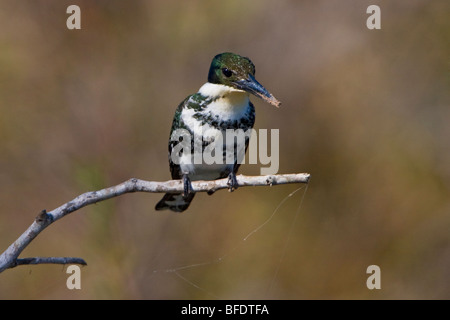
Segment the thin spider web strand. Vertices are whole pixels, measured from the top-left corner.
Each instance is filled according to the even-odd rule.
[[[281,201],[269,218],[263,223],[247,235],[243,240],[244,241],[245,241],[251,236],[265,226],[275,215],[279,209],[290,197],[303,188],[303,186],[299,188],[292,192]]]
[[[272,289],[279,272],[281,264],[285,257],[290,239],[291,239],[295,224],[301,210],[302,205],[308,188],[308,185],[306,185],[304,192],[302,196],[294,217],[289,231],[286,240],[283,250],[278,263],[273,277],[268,289],[267,288],[266,297],[267,297],[269,293]]]
[[[226,257],[230,255],[235,251],[242,246],[242,244],[238,245],[222,256],[211,261],[204,262],[181,266],[179,267],[162,269],[154,270],[153,273],[162,272],[170,273],[193,268],[214,264],[223,261]],[[257,232],[262,228],[268,223],[269,223],[281,207],[287,200],[300,190],[304,188],[304,186],[302,186],[292,192],[283,199],[278,205],[273,212],[269,218],[244,237],[241,242],[245,241],[250,237]]]
[[[230,255],[235,251],[242,246],[242,244],[234,247],[231,251],[224,255],[211,261],[207,262],[193,264],[172,268],[156,270],[153,271],[153,275],[157,272],[174,273],[178,277],[187,283],[195,288],[204,292],[209,295],[218,299],[218,296],[203,288],[199,286],[185,277],[183,277],[178,271],[214,264],[223,261],[226,257]],[[300,204],[298,208],[289,232],[288,231],[288,236],[282,255],[278,264],[273,278],[272,279],[270,286],[267,292],[269,292],[272,287],[275,280],[278,274],[281,263],[286,253],[288,243],[292,233],[293,228],[305,196],[307,188],[307,184],[301,199]],[[259,231],[262,228],[268,223],[269,223],[278,211],[287,200],[300,190],[304,188],[303,185],[286,196],[277,206],[269,218],[252,231],[245,237],[241,240],[241,243],[245,241],[255,233]]]
[[[217,299],[221,299],[219,297],[212,293],[197,285],[188,279],[182,276],[179,272],[175,271],[173,271],[178,277],[187,283],[191,285],[197,289],[202,291],[211,296]]]

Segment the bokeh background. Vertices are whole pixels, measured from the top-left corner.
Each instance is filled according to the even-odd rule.
[[[89,265],[82,268],[82,290],[67,290],[65,267],[46,265],[16,267],[0,274],[0,299],[450,299],[450,109],[449,98],[450,6],[448,1],[409,0],[405,1],[117,1],[12,1],[0,0],[0,252],[6,249],[30,224],[42,209],[51,210],[85,192],[111,186],[133,177],[159,181],[168,180],[167,140],[175,107],[188,95],[196,91],[205,81],[212,56],[228,50],[251,58],[257,68],[257,77],[283,104],[278,110],[253,97],[257,112],[256,129],[280,129],[280,173],[309,172],[312,176],[310,184],[286,199],[273,216],[275,208],[300,185],[240,189],[233,193],[221,191],[211,196],[199,194],[186,213],[154,212],[154,205],[162,195],[138,193],[126,195],[79,210],[50,226],[34,240],[21,256],[72,256],[85,258]],[[66,29],[66,8],[72,3],[81,6],[81,30]],[[381,30],[368,30],[366,8],[373,3],[381,7]],[[367,290],[367,266],[375,264],[381,267],[381,290]],[[242,165],[240,173],[259,174],[259,165]],[[274,216],[245,242],[244,237]],[[175,273],[168,270],[189,265]]]

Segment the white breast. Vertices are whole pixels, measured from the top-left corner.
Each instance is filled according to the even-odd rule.
[[[217,117],[223,121],[230,121],[239,120],[246,116],[249,107],[249,96],[247,92],[223,85],[218,84],[214,84],[207,82],[197,92],[206,97],[208,97],[215,100],[200,112],[205,115],[209,115],[213,117]],[[185,108],[182,112],[181,116],[184,123],[192,130],[194,130],[201,125],[201,121],[194,118],[193,115],[198,112],[193,109],[189,109]]]
[[[214,84],[207,82],[197,91],[202,95],[210,98],[214,100],[201,111],[186,108],[182,109],[181,118],[185,125],[198,136],[203,136],[206,134],[208,138],[220,136],[225,138],[225,131],[210,127],[206,128],[202,125],[201,120],[194,118],[194,114],[199,112],[206,116],[216,117],[223,121],[237,121],[246,116],[249,106],[249,96],[247,92],[229,87],[224,85]],[[193,180],[205,179],[206,180],[218,178],[218,174],[227,167],[230,171],[234,164],[213,164],[209,165],[203,164],[194,164],[192,159],[187,158],[181,160],[180,164],[182,172],[188,172]],[[216,137],[215,141],[219,141]]]

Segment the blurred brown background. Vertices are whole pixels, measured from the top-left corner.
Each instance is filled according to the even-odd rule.
[[[278,110],[253,97],[257,113],[256,128],[280,129],[280,173],[309,172],[312,176],[306,195],[302,189],[289,198],[266,225],[244,242],[244,237],[267,220],[285,197],[300,186],[291,185],[268,188],[242,188],[233,193],[199,194],[186,213],[157,212],[153,209],[161,194],[129,194],[85,208],[55,223],[38,236],[21,256],[72,256],[85,258],[89,266],[82,268],[82,290],[67,290],[64,266],[23,266],[0,273],[0,299],[215,299],[417,299],[450,298],[450,156],[449,93],[450,11],[449,1],[125,1],[0,1],[0,252],[6,249],[31,223],[41,209],[51,210],[80,194],[119,183],[131,177],[162,181],[170,178],[167,160],[167,140],[175,107],[188,95],[196,91],[205,82],[212,56],[228,50],[250,57],[257,67],[257,78],[284,104]],[[366,8],[373,3],[381,6],[381,30],[366,29]],[[66,29],[66,8],[71,4],[80,5],[82,30]],[[368,290],[366,268],[373,263],[381,267],[381,290]],[[242,165],[240,173],[259,174],[259,165]],[[212,263],[171,273],[163,270],[205,262]],[[303,193],[305,198],[296,216]]]

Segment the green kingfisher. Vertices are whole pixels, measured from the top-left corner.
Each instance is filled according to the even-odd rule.
[[[242,130],[246,132],[253,127],[255,120],[255,109],[249,98],[250,93],[279,108],[280,102],[255,79],[255,66],[249,58],[227,52],[216,55],[213,59],[208,74],[208,81],[200,88],[198,92],[189,96],[181,102],[175,112],[169,140],[169,162],[172,179],[183,179],[184,193],[167,193],[156,205],[155,210],[169,209],[176,212],[181,212],[186,210],[195,196],[191,186],[191,180],[211,180],[228,178],[228,185],[230,192],[237,188],[236,174],[241,163],[238,159],[237,152],[234,147],[231,159],[224,149],[226,144],[224,137],[228,130]],[[210,162],[204,161],[197,161],[195,150],[206,151],[215,149],[215,158],[219,157],[221,161]],[[246,134],[244,154],[248,146],[250,136]],[[174,135],[178,132],[184,132],[185,136]],[[179,148],[184,141],[184,150]]]

